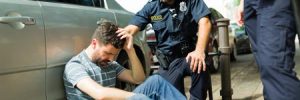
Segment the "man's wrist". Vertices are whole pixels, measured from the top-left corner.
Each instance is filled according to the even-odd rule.
[[[131,48],[133,49],[125,50],[128,56],[128,57],[136,55],[135,49],[133,48]]]
[[[135,51],[135,49],[133,48],[129,48],[131,49],[125,49],[125,51],[129,54],[136,52]]]

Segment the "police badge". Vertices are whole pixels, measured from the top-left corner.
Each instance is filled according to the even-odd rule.
[[[186,3],[182,1],[183,2],[180,2],[179,6],[180,4],[180,9],[179,7],[180,11],[182,11],[183,12],[187,10],[187,8]]]

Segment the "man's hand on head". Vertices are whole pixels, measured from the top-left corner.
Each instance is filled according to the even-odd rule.
[[[127,32],[127,31],[122,28],[119,28],[116,33],[118,33],[118,35],[120,38],[121,39],[126,39],[125,45],[124,45],[123,49],[127,51],[131,50],[133,47],[133,36]]]

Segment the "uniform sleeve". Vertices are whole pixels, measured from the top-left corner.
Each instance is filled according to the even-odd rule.
[[[211,13],[207,6],[203,1],[204,0],[193,0],[191,4],[192,4],[191,7],[191,12],[194,20],[197,22],[203,17],[204,17],[210,14]]]
[[[133,17],[129,23],[129,24],[138,26],[141,30],[144,30],[146,26],[150,21],[149,17],[151,12],[151,9],[153,5],[152,3],[147,3],[140,11],[136,13],[134,17]]]
[[[72,64],[72,62],[68,64],[67,63],[64,73],[66,77],[66,81],[70,82],[74,88],[78,82],[79,81],[82,79],[89,77],[90,77],[86,71],[83,65],[82,65],[78,63],[73,62]]]
[[[121,65],[118,63],[114,61],[113,64],[115,71],[116,69],[117,76],[126,69]]]

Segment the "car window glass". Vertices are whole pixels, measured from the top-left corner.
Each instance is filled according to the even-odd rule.
[[[38,1],[53,2],[61,3],[72,4],[81,5],[85,6],[98,7],[104,8],[104,1],[102,0],[38,0]]]
[[[104,0],[94,0],[95,4],[95,8],[96,7],[104,8]]]

